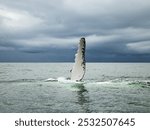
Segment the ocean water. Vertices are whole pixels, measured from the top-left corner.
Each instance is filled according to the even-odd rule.
[[[84,113],[88,112],[95,113],[100,113],[104,112],[113,113],[123,112],[132,113],[150,112],[150,63],[86,63],[86,73],[83,82],[73,82],[67,79],[70,75],[70,70],[72,67],[73,63],[0,63],[0,112],[3,113],[7,112],[14,113],[20,113],[25,112],[30,113],[34,112],[47,113]]]

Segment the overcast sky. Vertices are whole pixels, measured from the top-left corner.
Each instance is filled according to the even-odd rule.
[[[142,62],[150,62],[150,0],[0,0],[0,61],[44,61],[74,61],[74,55],[76,51],[79,40],[81,37],[85,37],[87,42],[86,61],[93,62],[100,61],[105,62],[109,61],[113,62],[117,61]]]

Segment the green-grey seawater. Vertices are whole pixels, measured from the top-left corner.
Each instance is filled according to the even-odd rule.
[[[0,113],[7,112],[25,112],[29,113],[33,112],[50,113],[65,113],[69,112],[73,113],[77,112],[122,112],[150,112],[150,63],[86,63],[86,73],[83,82],[77,83],[66,79],[70,76],[70,70],[72,67],[73,63],[0,63]]]

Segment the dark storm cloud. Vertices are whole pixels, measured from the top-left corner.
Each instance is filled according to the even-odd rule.
[[[87,41],[87,61],[150,61],[150,4],[149,0],[132,0],[128,1],[124,0],[76,0],[78,1],[70,0],[14,0],[16,1],[8,0],[0,0],[0,61],[39,61],[72,61],[73,55],[75,51],[77,43],[82,36],[86,37]]]

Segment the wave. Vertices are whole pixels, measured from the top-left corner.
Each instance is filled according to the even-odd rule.
[[[143,88],[150,88],[150,81],[144,80],[146,81],[138,81],[129,83],[128,85],[136,87],[137,86],[139,86]]]
[[[18,83],[31,82],[36,82],[42,80],[40,79],[18,79],[14,80],[1,80],[0,83]]]
[[[87,79],[86,79],[83,81],[75,81],[68,79],[70,78],[62,77],[58,77],[56,78],[49,78],[45,80],[43,79],[24,79],[8,80],[4,80],[0,81],[0,83],[30,83],[34,84],[35,83],[39,83],[43,84],[45,82],[51,82],[55,84],[56,83],[60,84],[58,85],[62,85],[66,84],[67,86],[81,84],[85,86],[86,87],[95,87],[93,86],[100,87],[98,86],[103,87],[103,86],[106,87],[135,87],[146,88],[150,88],[150,80],[144,79],[128,79],[130,80],[126,79],[118,78],[111,80],[99,80],[91,79],[93,80]]]
[[[150,87],[150,80],[140,79],[142,80],[132,79],[126,79],[118,78],[111,80],[103,80],[105,81],[100,80],[100,81],[92,79],[93,80],[88,79],[83,81],[77,81],[71,80],[68,78],[63,77],[59,77],[57,78],[49,78],[44,81],[48,82],[52,82],[67,83],[77,83],[81,84],[79,83],[86,84],[91,84],[95,85],[93,84],[102,85],[108,85],[112,84],[116,85],[114,84],[118,84],[122,85],[120,84],[133,85],[142,85]]]

